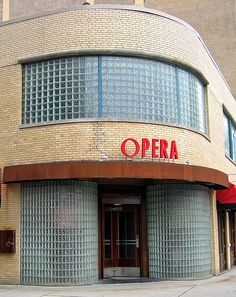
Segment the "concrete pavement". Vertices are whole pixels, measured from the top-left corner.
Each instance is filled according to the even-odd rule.
[[[178,297],[182,296],[187,297],[229,297],[233,296],[236,297],[236,267],[234,269],[219,276],[217,276],[207,279],[195,281],[171,281],[153,282],[121,284],[98,284],[86,286],[66,287],[53,287],[33,286],[11,285],[0,285],[0,297],[129,297]]]

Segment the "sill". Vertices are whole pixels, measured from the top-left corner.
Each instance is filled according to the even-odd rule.
[[[236,166],[236,161],[235,161],[232,159],[226,154],[225,153],[225,157],[232,163]]]
[[[163,126],[181,129],[196,133],[202,136],[211,143],[211,141],[209,137],[210,136],[191,128],[185,126],[173,125],[174,124],[160,122],[148,120],[128,120],[108,119],[94,118],[92,119],[79,119],[61,120],[48,122],[44,122],[32,124],[24,124],[20,125],[20,129],[24,129],[42,127],[52,125],[68,124],[77,123],[98,122],[109,122],[130,123],[147,124]]]

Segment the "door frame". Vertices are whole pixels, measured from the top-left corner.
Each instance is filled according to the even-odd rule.
[[[108,212],[111,220],[111,254],[114,256],[110,259],[103,259],[103,265],[104,265],[103,269],[113,267],[140,267],[140,246],[135,248],[135,258],[127,259],[129,258],[119,258],[119,249],[116,243],[119,238],[119,221],[118,216],[120,219],[120,212],[124,213],[128,212],[132,212],[134,216],[133,226],[134,228],[134,240],[138,234],[140,238],[140,225],[139,227],[140,219],[140,204],[123,204],[119,206],[112,204],[103,203],[102,206],[103,225],[102,228],[102,243],[103,241],[102,249],[103,255],[102,253],[103,258],[105,253],[104,247],[105,231],[106,225],[104,220],[106,212]],[[118,202],[120,202],[118,199],[117,204]]]
[[[225,218],[225,210],[218,209],[218,228],[219,246],[219,256],[220,268],[220,272],[222,272],[226,270],[226,238],[225,231],[226,233]]]
[[[102,237],[103,232],[102,227],[102,221],[103,219],[102,214],[103,204],[115,204],[113,203],[127,204],[140,205],[139,216],[140,246],[139,250],[140,256],[140,277],[148,277],[148,259],[147,236],[147,232],[146,209],[146,197],[145,192],[146,192],[144,187],[125,187],[118,185],[120,186],[103,186],[99,187],[98,215],[98,254],[99,258],[98,260],[99,278],[102,279],[104,278],[103,256]]]
[[[236,215],[235,217],[236,212],[233,210],[232,209],[229,213],[229,217],[230,235],[230,241],[231,245],[230,249],[231,259],[231,267],[236,264],[236,257],[235,252],[236,248],[235,243],[236,245],[235,238],[236,233],[235,230]]]

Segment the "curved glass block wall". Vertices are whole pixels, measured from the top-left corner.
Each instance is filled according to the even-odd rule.
[[[148,239],[149,261],[149,276],[160,280],[171,279],[175,280],[182,279],[197,279],[211,275],[211,227],[210,204],[209,193],[207,189],[201,186],[185,185],[163,185],[159,186],[153,186],[147,187],[147,227]]]
[[[24,284],[62,285],[85,284],[95,283],[98,279],[98,246],[97,187],[96,183],[73,181],[51,181],[49,182],[34,182],[22,184],[21,209],[21,253],[20,257],[21,273],[21,283]]]
[[[191,128],[207,135],[207,113],[204,83],[199,77],[190,71],[179,66],[161,61],[143,58],[118,56],[77,56],[31,63],[23,65],[23,103],[22,124],[46,123],[53,121],[81,119],[98,119],[137,120],[154,121]]]

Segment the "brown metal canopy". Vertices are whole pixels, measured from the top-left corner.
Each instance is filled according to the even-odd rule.
[[[146,162],[120,161],[72,161],[70,162],[60,162],[33,164],[10,166],[4,167],[3,180],[4,183],[11,183],[27,181],[49,180],[66,179],[73,179],[90,180],[108,182],[114,180],[124,181],[127,180],[138,181],[147,184],[157,184],[161,182],[186,182],[197,183],[216,189],[223,189],[228,187],[228,176],[224,173],[215,169],[197,166],[168,163]]]

